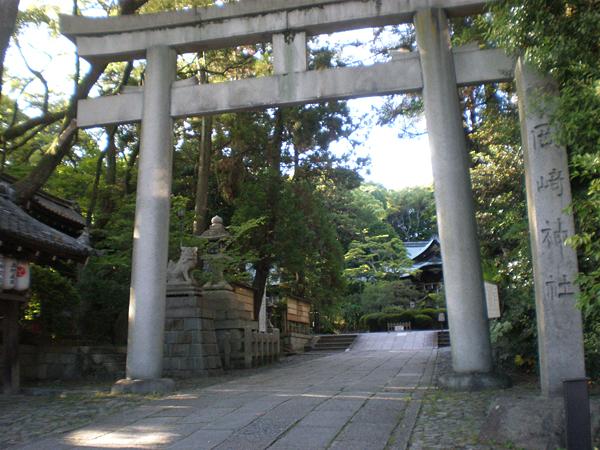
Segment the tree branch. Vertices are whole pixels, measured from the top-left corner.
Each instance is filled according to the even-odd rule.
[[[104,71],[108,64],[92,64],[90,70],[76,87],[71,98],[63,120],[59,136],[50,146],[43,157],[28,175],[14,184],[17,201],[22,204],[28,201],[46,182],[63,159],[71,150],[73,139],[77,133],[77,105],[78,101],[87,97],[91,89]],[[119,4],[122,15],[132,14],[149,0],[119,0]]]
[[[44,96],[43,105],[42,109],[43,113],[47,113],[48,109],[49,97],[49,87],[47,81],[41,72],[34,69],[30,66],[27,60],[24,55],[18,39],[16,37],[14,41],[24,63],[29,71],[43,84],[44,88]]]
[[[67,110],[63,109],[55,112],[49,112],[33,118],[28,119],[16,125],[7,128],[2,135],[6,141],[12,140],[21,136],[28,132],[30,130],[40,125],[44,125],[46,126],[56,122],[65,116]]]

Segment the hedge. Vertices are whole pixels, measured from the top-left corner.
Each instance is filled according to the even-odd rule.
[[[387,331],[388,324],[392,324],[409,322],[413,329],[433,329],[437,323],[439,313],[446,313],[446,309],[437,309],[429,308],[417,310],[403,310],[394,306],[394,309],[390,308],[386,308],[385,312],[377,312],[364,315],[360,318],[360,325],[372,332],[381,331]]]

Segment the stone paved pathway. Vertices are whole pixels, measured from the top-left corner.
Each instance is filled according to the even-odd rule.
[[[33,442],[20,448],[27,449],[104,448],[235,449],[386,449],[406,448],[417,418],[423,393],[431,386],[437,352],[434,348],[412,351],[356,351],[334,354],[318,358],[305,358],[301,364],[286,365],[249,376],[155,400],[104,418],[80,429]]]
[[[147,448],[194,449],[365,449],[459,449],[490,450],[516,447],[482,445],[479,434],[488,410],[496,396],[536,396],[539,389],[534,379],[522,379],[510,390],[467,393],[439,391],[431,384],[436,375],[450,370],[450,349],[421,349],[428,336],[412,334],[404,342],[392,333],[388,333],[386,342],[385,334],[361,336],[352,351],[333,354],[307,354],[287,358],[271,367],[235,372],[223,377],[188,380],[179,383],[179,393],[166,397],[114,396],[65,389],[66,396],[0,396],[0,448],[45,449],[83,449]],[[595,445],[600,447],[600,435],[596,435]],[[411,350],[401,349],[408,346],[417,347]],[[360,351],[360,345],[371,350]]]
[[[352,351],[384,351],[407,350],[426,349],[435,347],[437,344],[437,331],[392,331],[388,332],[367,333],[359,335],[352,347]]]

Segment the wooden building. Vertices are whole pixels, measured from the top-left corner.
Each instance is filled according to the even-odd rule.
[[[411,269],[411,274],[405,277],[410,278],[420,290],[429,293],[437,293],[442,289],[443,281],[443,275],[440,243],[438,237],[434,237],[428,241],[419,241],[403,242],[408,255],[413,262]]]
[[[11,185],[14,180],[6,175],[1,175],[0,181],[0,315],[2,319],[3,367],[3,393],[13,393],[19,390],[18,346],[19,342],[18,323],[21,307],[27,302],[29,285],[29,263],[58,266],[74,262],[84,262],[90,254],[85,231],[85,222],[75,204],[41,192],[37,193],[25,206],[18,205],[14,199],[14,192]]]
[[[280,330],[283,347],[286,352],[302,352],[312,339],[311,322],[311,300],[287,294],[283,296],[275,299],[271,298],[268,307],[270,316],[275,324]]]

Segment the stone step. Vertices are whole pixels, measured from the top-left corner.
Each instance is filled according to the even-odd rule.
[[[349,341],[351,342],[355,340],[357,336],[355,335],[327,335],[323,336],[319,336],[319,341],[322,342],[326,342]]]
[[[325,353],[330,352],[330,353],[335,352],[344,352],[349,348],[345,347],[327,348],[315,347],[310,349],[311,352],[321,352]]]
[[[335,347],[346,348],[350,346],[353,342],[330,343],[321,343],[317,342],[314,346],[315,347]]]
[[[318,342],[318,343],[323,344],[351,344],[355,339],[332,340],[326,339],[328,340],[321,340],[321,338]]]
[[[313,346],[313,348],[318,349],[345,349],[349,347],[349,344],[335,345],[337,344],[318,344],[318,343]]]
[[[309,350],[313,351],[334,352],[340,351],[344,351],[350,347],[353,343],[357,336],[358,335],[352,334],[353,335],[346,334],[344,335],[323,335],[319,336],[317,341]]]
[[[438,331],[437,336],[437,346],[440,347],[447,347],[451,345],[449,332],[446,330],[442,330],[444,331]]]

